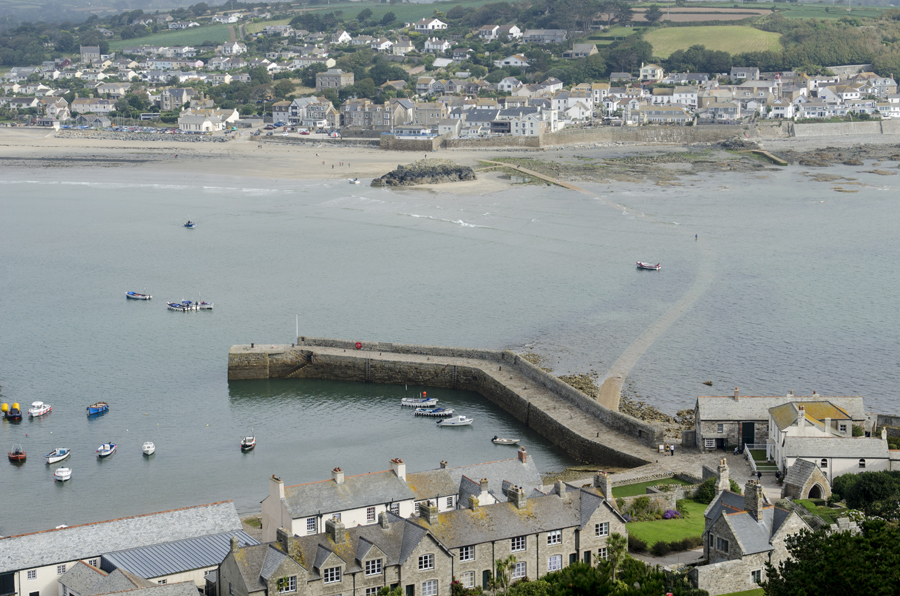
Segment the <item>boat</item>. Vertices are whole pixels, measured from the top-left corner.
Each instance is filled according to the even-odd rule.
[[[26,459],[26,453],[20,444],[14,444],[8,454],[9,461],[16,463],[23,463]]]
[[[54,478],[56,481],[63,482],[70,480],[72,473],[71,468],[65,467],[60,467],[54,471]]]
[[[204,301],[200,301],[202,302],[197,303],[199,310],[212,310],[214,306],[213,303],[211,303]]]
[[[50,453],[45,456],[48,464],[56,463],[65,459],[69,457],[70,453],[70,448],[56,448]]]
[[[495,435],[492,440],[493,444],[504,445],[515,445],[518,443],[519,439],[504,438],[500,438]]]
[[[190,300],[183,300],[180,302],[168,302],[167,305],[168,309],[176,311],[184,312],[200,310],[199,303],[194,302]],[[210,309],[212,306],[210,303]]]
[[[87,408],[88,415],[93,415],[105,413],[109,410],[109,405],[105,402],[97,402],[90,405]]]
[[[184,224],[184,227],[187,228],[192,229],[196,227],[196,224],[190,220]]]
[[[126,292],[126,298],[134,300],[148,300],[152,299],[152,296],[131,291]]]
[[[28,411],[29,417],[39,417],[44,415],[52,411],[52,406],[51,406],[40,401],[36,401],[32,403],[31,407]]]
[[[142,450],[144,455],[152,455],[155,451],[155,443],[147,441],[142,446]]]
[[[19,403],[13,403],[10,405],[3,403],[1,411],[3,411],[6,419],[12,422],[16,422],[21,421],[23,417],[22,414]]]
[[[657,271],[661,269],[661,265],[658,263],[654,265],[654,264],[638,261],[637,264],[637,269],[652,270],[657,270]]]
[[[448,427],[457,426],[469,426],[473,424],[474,419],[461,415],[459,415],[451,418],[447,418],[437,421],[437,425],[442,427],[446,426]]]
[[[357,178],[352,178],[347,181],[351,184],[359,185],[360,183],[359,179]]]
[[[116,450],[116,444],[110,442],[103,444],[96,450],[100,458],[104,458],[109,456],[113,454]]]
[[[453,415],[454,410],[450,408],[417,408],[414,413],[417,416],[448,417]]]
[[[242,438],[240,444],[240,448],[242,452],[246,452],[254,449],[256,444],[256,440],[255,436],[251,435]]]
[[[414,407],[418,408],[427,407],[431,407],[436,406],[439,400],[433,398],[429,398],[425,397],[423,398],[403,398],[401,401],[401,406],[406,407]]]

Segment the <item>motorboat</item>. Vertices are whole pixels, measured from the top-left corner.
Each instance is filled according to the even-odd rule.
[[[105,443],[100,446],[96,450],[100,458],[105,458],[113,454],[116,450],[116,443]]]
[[[518,443],[519,439],[506,438],[502,438],[494,436],[492,440],[493,444],[504,445],[515,445]]]
[[[458,415],[451,418],[447,418],[437,421],[437,425],[443,427],[468,426],[472,425],[474,419],[462,415]]]
[[[426,397],[422,398],[403,398],[401,401],[401,406],[408,407],[413,407],[417,408],[430,407],[436,406],[439,400],[434,398],[429,398]]]
[[[134,300],[148,300],[152,299],[152,295],[143,294],[131,291],[126,292],[126,298]]]
[[[212,310],[214,306],[213,303],[208,302],[204,301],[200,301],[202,302],[197,303],[199,310]]]
[[[148,456],[151,455],[155,452],[155,443],[147,441],[142,446],[142,450],[143,454]]]
[[[190,220],[184,224],[184,227],[187,228],[192,229],[196,227],[196,224]]]
[[[105,413],[109,410],[109,405],[105,402],[97,402],[87,407],[88,416],[93,415]]]
[[[449,417],[453,415],[454,410],[450,408],[418,408],[414,411],[416,416]]]
[[[255,436],[251,435],[242,438],[240,444],[240,448],[242,452],[246,452],[254,449],[256,444],[256,440]]]
[[[53,464],[63,460],[70,456],[70,448],[57,448],[45,456],[48,464]]]
[[[60,467],[54,471],[53,475],[55,480],[60,482],[64,482],[70,480],[72,473],[71,468],[65,467]]]
[[[48,404],[46,404],[40,401],[36,401],[32,403],[31,407],[28,411],[29,417],[39,417],[44,415],[52,411],[52,407]]]
[[[26,452],[20,444],[14,444],[8,453],[8,457],[10,462],[17,463],[23,463],[26,459]]]
[[[1,410],[4,414],[5,418],[9,421],[14,422],[18,422],[22,420],[23,416],[20,407],[19,403],[12,403],[10,406],[4,403]]]
[[[360,183],[359,179],[357,178],[352,178],[347,181],[351,184],[359,185]]]
[[[199,303],[188,300],[183,300],[180,302],[168,302],[167,305],[168,309],[182,312],[195,311],[200,310]]]
[[[657,270],[657,271],[661,269],[661,265],[658,263],[654,265],[654,264],[638,261],[637,266],[638,269],[649,270]]]

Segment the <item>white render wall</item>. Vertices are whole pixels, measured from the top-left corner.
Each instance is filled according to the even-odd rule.
[[[798,459],[802,459],[810,462],[817,466],[828,479],[832,483],[836,477],[850,473],[860,473],[870,471],[883,471],[890,470],[890,460],[887,458],[865,458],[865,468],[859,468],[859,457],[847,457],[843,458],[818,458],[800,457],[802,458],[793,457],[785,458],[785,469],[788,469]],[[827,460],[827,467],[823,468],[820,464],[822,459]]]

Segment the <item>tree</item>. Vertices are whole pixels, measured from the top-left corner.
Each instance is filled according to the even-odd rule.
[[[284,98],[290,94],[294,92],[294,83],[287,79],[282,79],[275,83],[273,89],[275,96],[280,98]]]
[[[357,20],[361,23],[365,22],[367,20],[373,16],[372,9],[366,8],[361,11],[357,16]]]
[[[252,84],[257,85],[268,84],[272,82],[271,76],[265,66],[258,66],[250,69],[249,73]]]
[[[652,4],[646,11],[644,16],[646,20],[652,23],[655,23],[660,20],[665,15],[658,5]]]
[[[57,39],[55,47],[57,51],[65,53],[73,51],[75,47],[75,38],[69,31],[61,31]]]
[[[607,540],[608,557],[610,568],[610,579],[615,580],[617,575],[618,567],[627,555],[628,544],[626,537],[618,533],[612,533]]]
[[[504,559],[497,560],[496,565],[496,572],[490,580],[491,588],[495,589],[495,594],[499,596],[508,594],[511,573],[514,568],[517,561],[515,555],[510,555]]]
[[[387,26],[396,20],[396,16],[394,12],[389,11],[382,17],[381,22],[382,26]]]
[[[190,9],[194,16],[200,16],[206,14],[209,10],[208,4],[204,2],[201,2],[197,4],[190,7]]]
[[[861,531],[857,536],[847,532],[826,533],[823,529],[817,532],[802,532],[787,538],[786,543],[789,556],[776,567],[766,562],[766,580],[763,584],[767,596],[793,596],[803,594],[865,594],[869,596],[887,596],[895,594],[900,583],[900,529],[879,520],[872,520],[861,523]]]
[[[316,85],[316,75],[321,72],[325,72],[328,69],[326,65],[321,63],[316,63],[307,67],[302,70],[301,81],[304,86],[314,88]]]

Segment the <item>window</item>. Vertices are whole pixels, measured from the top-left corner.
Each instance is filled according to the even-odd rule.
[[[278,588],[278,593],[287,593],[296,592],[297,589],[296,576],[289,576],[285,577],[279,578],[277,582]],[[339,572],[339,568],[337,568]]]
[[[717,550],[725,553],[729,553],[729,541],[721,538],[717,538]]]
[[[31,570],[27,571],[27,579],[30,580],[36,579],[36,570]]]
[[[422,596],[437,596],[438,592],[438,580],[430,580],[422,583]]]
[[[160,585],[166,585],[167,583],[167,579],[161,579],[156,582]]]
[[[865,459],[860,459],[859,462],[859,468],[865,468],[866,466],[866,464]]]
[[[451,496],[446,498],[446,505],[449,509],[454,507],[454,498],[455,497]]]
[[[390,506],[390,511],[395,515],[399,516],[400,512],[400,508],[399,503],[392,503]]]
[[[821,459],[820,463],[820,467],[823,468],[827,468],[827,459]]]
[[[715,540],[714,536],[710,533],[709,536],[709,547],[712,548],[713,548],[715,543],[714,540]]]
[[[40,592],[38,591],[34,592],[30,592],[29,595],[30,596],[40,596]],[[64,588],[65,590],[65,587]]]
[[[57,566],[57,574],[60,575],[64,574],[66,571],[66,566],[67,565],[63,564]]]
[[[562,555],[555,555],[548,558],[547,572],[559,571],[562,567]]]
[[[595,525],[595,537],[609,536],[609,522],[604,522]]]
[[[341,581],[341,567],[332,567],[324,570],[323,575],[325,585],[331,583],[336,583]]]
[[[718,424],[717,425],[717,433],[723,433],[724,431],[724,424],[720,423]]]
[[[607,560],[608,558],[608,548],[606,547],[603,547],[599,548],[597,553],[598,559]]]
[[[846,434],[847,430],[847,425],[845,424],[841,424],[840,423],[839,428],[840,433],[845,434]]]
[[[470,561],[474,560],[475,556],[475,546],[465,546],[460,548],[459,561]]]
[[[382,574],[383,564],[382,559],[377,559],[375,560],[370,560],[365,562],[365,572],[367,576]]]
[[[552,531],[547,533],[547,545],[561,544],[561,530]]]
[[[511,551],[513,552],[526,551],[526,537],[521,536],[519,537],[515,537],[511,539]]]
[[[369,587],[371,588],[366,588],[365,592],[365,596],[377,596],[378,590],[379,592],[379,587]]]
[[[434,554],[426,554],[418,557],[418,570],[427,570],[434,569]]]
[[[754,570],[752,571],[751,572],[751,577],[752,581],[758,584],[761,583],[761,570]]]
[[[310,535],[315,534],[317,529],[316,518],[312,517],[306,520],[306,526],[307,534]]]
[[[460,581],[464,588],[475,588],[475,573],[476,572],[472,571],[462,573]]]
[[[375,507],[368,507],[366,512],[366,516],[367,522],[374,522],[375,520]]]
[[[99,567],[99,559],[95,558],[88,560],[88,564],[94,567]]]
[[[416,502],[414,506],[414,512],[416,516],[420,515],[420,503],[418,502]]]
[[[704,439],[704,444],[705,448],[709,448],[710,449],[715,447],[715,439]]]
[[[511,574],[511,579],[518,579],[525,578],[527,574],[527,562],[517,562]]]

